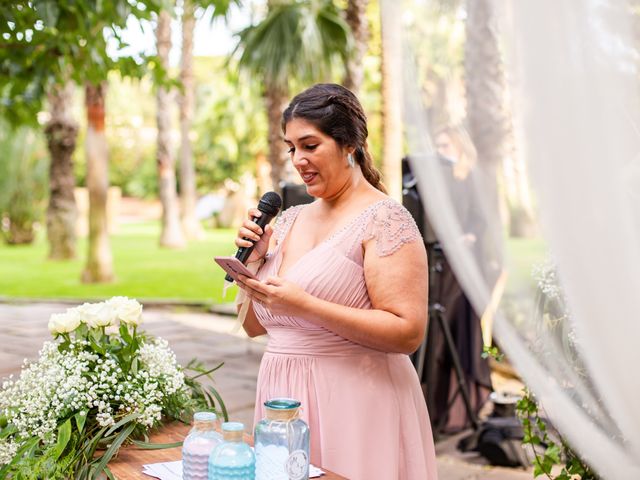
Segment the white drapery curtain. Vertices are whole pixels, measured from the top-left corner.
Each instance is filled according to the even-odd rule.
[[[424,85],[423,19],[434,0],[383,0],[383,26],[403,40],[403,86],[405,128],[411,164],[428,217],[459,279],[478,312],[486,312],[498,290],[501,303],[495,315],[494,336],[567,441],[604,479],[640,479],[640,345],[640,115],[637,41],[633,38],[631,8],[625,1],[591,0],[501,0],[493,3],[501,21],[501,48],[504,53],[518,153],[526,159],[541,233],[537,241],[551,256],[561,283],[567,315],[561,330],[548,329],[549,318],[536,309],[541,290],[523,271],[524,244],[507,238],[501,225],[499,208],[492,201],[495,171],[478,161],[462,183],[451,175],[456,159],[437,155],[436,125],[431,125]],[[469,242],[466,234],[476,229],[477,241]],[[506,278],[505,293],[500,284]]]

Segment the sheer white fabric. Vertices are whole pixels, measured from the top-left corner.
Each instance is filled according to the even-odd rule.
[[[549,316],[538,309],[541,292],[529,275],[522,275],[524,255],[516,240],[505,238],[499,206],[493,201],[496,172],[479,161],[460,195],[460,183],[453,180],[447,160],[435,155],[436,148],[424,91],[424,12],[434,5],[426,0],[383,1],[384,19],[402,17],[402,29],[390,22],[386,25],[403,38],[404,108],[411,163],[430,221],[453,267],[478,312],[485,313],[495,297],[503,298],[495,317],[494,334],[556,426],[573,447],[604,479],[640,479],[640,378],[636,371],[640,358],[640,114],[638,99],[638,54],[631,33],[631,9],[624,1],[574,0],[500,1],[502,35],[518,151],[527,161],[542,234],[537,243],[546,247],[555,264],[564,291],[555,306],[568,313],[560,328],[548,328]],[[467,232],[478,232],[476,242],[468,242]],[[475,211],[470,217],[464,203],[474,205]]]

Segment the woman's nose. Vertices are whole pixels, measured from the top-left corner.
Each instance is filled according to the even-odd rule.
[[[302,166],[307,165],[308,161],[305,157],[303,152],[300,152],[296,150],[293,154],[292,159],[294,166]]]

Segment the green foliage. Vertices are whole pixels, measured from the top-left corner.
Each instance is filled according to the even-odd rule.
[[[490,357],[497,361],[497,362],[501,362],[504,358],[504,354],[500,352],[497,346],[491,346],[483,345],[483,351],[481,355],[482,359],[486,359]]]
[[[8,243],[30,243],[33,239],[34,224],[42,220],[48,184],[48,162],[44,148],[44,140],[41,133],[28,127],[19,127],[13,128],[5,122],[0,120],[0,219],[6,216],[9,223],[8,229],[4,234]]]
[[[141,53],[135,57],[119,56],[119,52],[128,46],[120,36],[130,16],[140,19],[151,19],[153,13],[172,4],[167,0],[79,0],[64,2],[53,0],[18,0],[10,2],[3,2],[0,7],[0,107],[12,123],[34,123],[36,113],[42,109],[42,103],[50,84],[63,83],[70,79],[80,84],[87,82],[97,83],[105,79],[109,71],[118,70],[125,76],[139,77],[149,71],[156,79],[163,79],[165,73],[155,56],[149,56]]]
[[[194,359],[184,370],[176,364],[165,342],[158,342],[136,328],[138,320],[128,324],[121,321],[116,333],[109,333],[104,326],[91,326],[91,322],[81,323],[71,333],[56,333],[57,343],[44,346],[38,364],[38,372],[58,371],[54,363],[59,363],[65,377],[74,388],[81,390],[78,401],[64,393],[51,396],[47,423],[52,416],[56,423],[53,429],[28,415],[28,425],[20,411],[30,406],[22,404],[32,399],[22,391],[30,386],[40,394],[47,394],[47,380],[27,375],[24,386],[10,391],[15,395],[0,396],[2,410],[7,412],[10,420],[0,431],[0,448],[10,444],[18,445],[18,449],[4,465],[0,465],[0,478],[27,479],[54,479],[75,478],[81,480],[98,478],[102,474],[111,475],[106,467],[122,445],[135,442],[147,448],[168,448],[177,444],[159,445],[141,441],[152,426],[162,424],[148,408],[161,408],[162,421],[190,421],[195,411],[207,410],[216,412],[228,420],[225,404],[214,387],[200,385],[202,377],[212,379],[211,374],[222,367],[222,363],[208,370]],[[84,397],[96,394],[102,406],[105,402],[110,406],[110,422],[104,423],[104,408],[94,401],[89,408]],[[65,315],[84,315],[85,322],[90,314],[69,312]],[[142,350],[151,348],[155,349],[145,357]],[[26,434],[16,428],[12,421],[26,430]],[[30,429],[36,429],[44,433],[39,437]],[[73,310],[79,312],[86,312],[83,306]],[[81,376],[83,381],[68,378]],[[195,372],[192,376],[186,375],[187,371]]]
[[[212,261],[215,255],[232,255],[234,251],[233,241],[235,230],[206,230],[203,239],[190,242],[187,248],[181,250],[163,249],[158,246],[159,222],[141,224],[123,224],[111,238],[114,266],[118,274],[114,282],[105,284],[86,284],[81,282],[78,273],[83,265],[83,259],[79,258],[66,262],[47,262],[47,244],[43,235],[39,235],[33,245],[9,247],[0,244],[0,295],[9,298],[46,298],[97,299],[118,295],[126,295],[142,299],[152,299],[179,300],[185,302],[219,303],[230,302],[235,294],[234,286],[225,299],[222,295],[224,272]],[[86,238],[80,238],[78,244],[78,251],[86,251]]]
[[[518,403],[516,409],[519,418],[523,426],[524,436],[522,443],[530,446],[534,454],[534,477],[544,475],[551,480],[573,480],[577,479],[588,480],[594,480],[598,478],[588,465],[584,464],[565,441],[561,439],[559,444],[554,441],[549,434],[547,425],[540,415],[539,408],[531,391],[525,388],[525,395]],[[552,472],[554,465],[562,464],[560,472],[556,474]]]
[[[194,123],[194,129],[197,135],[194,145],[195,164],[199,191],[206,192],[219,187],[227,178],[236,179],[247,170],[255,172],[256,158],[266,151],[267,124],[262,101],[254,84],[242,83],[237,68],[224,68],[220,61],[216,59],[209,66],[209,79],[213,76],[214,80],[200,86],[197,91],[197,101],[198,109]],[[215,72],[223,72],[222,76]]]
[[[239,41],[236,51],[242,50],[240,57],[240,66],[255,74],[258,78],[276,86],[287,87],[291,78],[312,82],[330,78],[330,67],[335,58],[340,58],[344,61],[351,44],[350,29],[331,0],[313,0],[305,2],[297,1],[277,3],[269,8],[266,18],[256,25],[250,26],[239,33]]]

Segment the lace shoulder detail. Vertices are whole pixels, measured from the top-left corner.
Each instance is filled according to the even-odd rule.
[[[276,241],[276,245],[279,244],[295,219],[300,209],[305,205],[296,205],[289,208],[284,211],[277,217],[276,222],[274,226],[274,237]]]
[[[403,244],[423,239],[414,220],[410,213],[400,204],[391,199],[380,203],[371,216],[365,229],[363,241],[367,241],[373,238],[376,239],[375,249],[378,256],[387,256],[392,254],[401,248]]]

